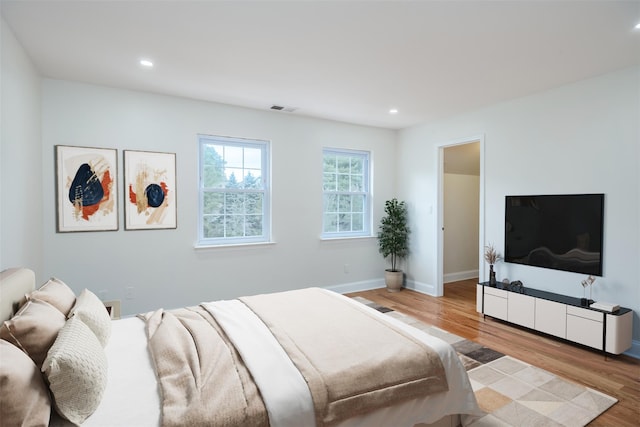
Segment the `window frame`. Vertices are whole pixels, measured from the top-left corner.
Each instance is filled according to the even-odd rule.
[[[339,148],[324,147],[322,151],[322,212],[321,239],[326,240],[336,239],[355,238],[372,237],[372,224],[371,207],[372,203],[371,162],[371,155],[370,151]],[[345,231],[329,232],[325,231],[325,209],[326,197],[328,194],[349,195],[364,195],[363,212],[363,230],[359,231]],[[363,185],[364,187],[362,191],[332,191],[324,189],[324,171],[325,158],[329,153],[330,155],[356,157],[363,159]]]
[[[198,134],[198,149],[199,155],[198,164],[198,214],[197,247],[215,247],[271,243],[271,208],[270,141],[238,137]],[[237,194],[258,193],[262,194],[262,234],[258,236],[220,237],[204,237],[204,220],[207,215],[204,211],[204,204],[205,194],[210,192],[228,194]],[[262,190],[251,189],[209,188],[204,187],[204,150],[206,145],[222,145],[226,147],[257,148],[261,150],[261,174]]]

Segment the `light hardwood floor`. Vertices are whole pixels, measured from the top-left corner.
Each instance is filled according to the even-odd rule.
[[[405,289],[397,293],[391,293],[383,289],[353,293],[348,296],[360,296],[486,346],[500,352],[514,357],[558,375],[615,397],[620,401],[588,425],[591,426],[640,426],[640,360],[625,355],[605,357],[601,353],[489,318],[483,319],[482,315],[476,312],[476,279],[445,284],[445,296],[438,298]]]

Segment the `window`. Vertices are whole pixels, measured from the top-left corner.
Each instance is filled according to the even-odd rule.
[[[370,236],[370,214],[369,153],[360,151],[329,149],[323,149],[323,229],[322,234],[323,238]]]
[[[200,184],[199,193],[200,199],[198,245],[221,245],[266,242],[270,241],[269,198],[269,145],[267,141],[200,135],[199,140],[200,151],[199,180]]]

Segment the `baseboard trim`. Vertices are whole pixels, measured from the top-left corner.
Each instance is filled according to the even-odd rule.
[[[471,279],[479,277],[479,270],[467,270],[469,271],[464,271],[444,274],[443,279],[444,283],[454,282],[458,281]]]
[[[385,286],[384,278],[370,280],[336,285],[326,286],[323,288],[342,294],[384,288]],[[407,279],[404,288],[413,290],[427,295],[434,296],[436,295],[436,288],[435,286]]]
[[[377,279],[357,282],[340,284],[338,285],[326,286],[323,288],[342,294],[363,291],[381,288],[385,287],[384,278]]]
[[[437,292],[436,291],[436,286],[423,283],[412,280],[406,280],[405,288],[413,290],[431,296],[436,296]]]
[[[630,349],[623,353],[624,354],[637,359],[640,359],[640,341],[632,341],[632,345]]]

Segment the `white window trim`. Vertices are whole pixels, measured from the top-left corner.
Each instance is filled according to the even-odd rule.
[[[364,230],[355,232],[351,231],[347,232],[324,232],[324,197],[326,193],[323,187],[322,192],[322,214],[320,240],[343,240],[369,238],[373,237],[372,226],[372,199],[373,197],[371,189],[372,187],[371,176],[371,154],[369,151],[338,148],[324,147],[322,150],[322,164],[324,164],[324,156],[328,153],[343,154],[351,156],[357,155],[364,156],[366,163],[364,170],[365,192],[365,203],[363,216],[364,220]],[[346,194],[355,194],[351,192],[346,192]]]
[[[272,226],[271,219],[271,158],[270,141],[266,140],[244,138],[202,134],[198,134],[198,227],[195,248],[200,249],[226,247],[238,247],[254,245],[273,244],[271,230]],[[203,169],[203,146],[208,143],[232,146],[240,146],[244,147],[251,146],[260,147],[263,151],[261,167],[261,178],[264,186],[263,195],[263,234],[260,236],[225,238],[204,238],[203,233],[203,220],[204,216],[203,211],[204,206]]]

